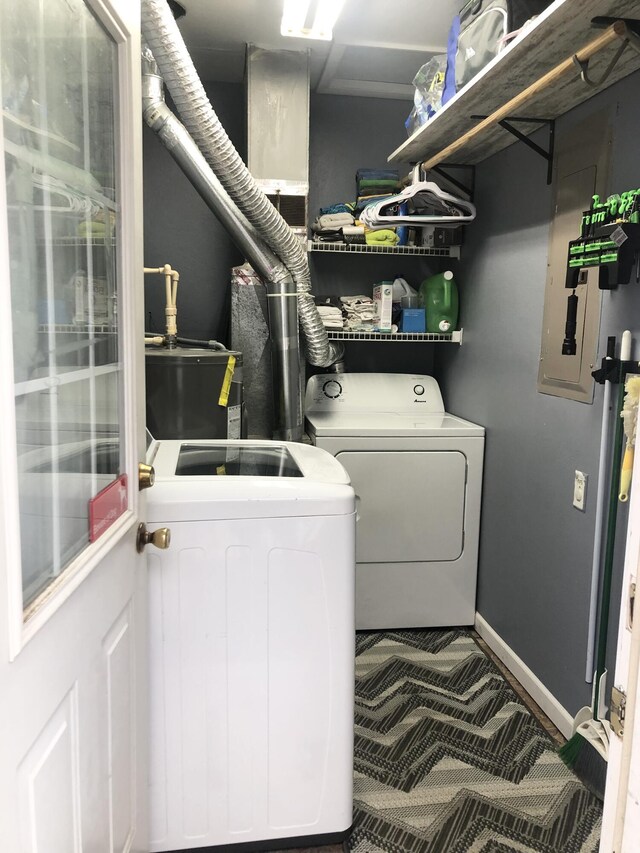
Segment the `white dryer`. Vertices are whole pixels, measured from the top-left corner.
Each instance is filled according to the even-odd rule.
[[[352,822],[354,662],[354,576],[355,542],[354,493],[343,467],[329,454],[309,445],[260,441],[162,441],[150,448],[157,479],[148,494],[147,521],[151,530],[165,524],[172,531],[169,550],[148,549],[150,597],[150,770],[151,852],[240,844],[246,851],[289,845],[305,846],[344,839]]]
[[[360,629],[399,628],[468,625],[474,624],[484,444],[484,427],[446,413],[438,383],[427,375],[334,373],[315,375],[308,381],[306,397],[306,429],[313,443],[333,454],[346,468],[356,492],[357,525],[356,542],[356,627]]]

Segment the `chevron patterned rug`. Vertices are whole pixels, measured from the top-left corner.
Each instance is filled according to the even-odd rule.
[[[352,853],[563,853],[597,853],[602,811],[600,803],[559,760],[554,743],[474,640],[471,632],[463,629],[364,633],[357,636],[356,677],[354,827],[347,846]]]

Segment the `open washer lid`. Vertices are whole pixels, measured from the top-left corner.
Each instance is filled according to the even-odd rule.
[[[354,511],[354,493],[346,470],[331,454],[319,448],[298,443],[245,440],[163,440],[158,442],[149,460],[155,469],[155,484],[147,494],[147,521],[154,522],[191,521],[247,518],[266,518],[348,514]]]

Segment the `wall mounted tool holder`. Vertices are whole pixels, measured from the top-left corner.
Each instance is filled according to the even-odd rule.
[[[580,237],[569,242],[565,288],[573,291],[568,297],[564,340],[562,346],[562,355],[575,355],[577,350],[576,340],[578,297],[575,291],[577,287],[585,282],[587,271],[591,268],[598,267],[598,287],[603,290],[613,290],[620,284],[629,284],[634,268],[636,281],[640,281],[640,188],[609,196],[603,203],[597,194],[593,196],[591,209],[583,212]]]
[[[620,284],[629,284],[634,268],[637,264],[640,247],[640,189],[633,189],[618,195],[613,195],[601,203],[598,195],[594,195],[591,208],[583,213],[580,238],[570,241],[568,249],[566,287],[574,290],[579,283],[580,270],[599,267],[599,289],[612,290]]]
[[[625,381],[625,377],[629,374],[640,374],[640,365],[639,361],[623,360],[615,357],[616,341],[615,335],[607,338],[607,355],[601,359],[601,367],[591,373],[596,382],[603,384],[608,381],[614,384],[619,384]]]

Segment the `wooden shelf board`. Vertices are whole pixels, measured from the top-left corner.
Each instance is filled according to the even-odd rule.
[[[555,0],[538,18],[530,30],[518,38],[431,119],[388,157],[389,162],[421,162],[435,156],[450,143],[472,130],[478,122],[471,115],[489,115],[597,36],[602,31],[591,26],[591,18],[598,16],[640,19],[640,0]],[[628,47],[603,85],[594,89],[581,81],[578,69],[566,75],[564,82],[531,97],[521,112],[528,117],[552,119],[557,117],[640,68],[640,54]],[[455,163],[476,164],[516,142],[516,138],[502,128],[493,126],[456,153]],[[590,61],[590,75],[597,80],[617,50],[617,45],[612,45]],[[528,135],[541,126],[535,124],[518,124],[518,129]]]

